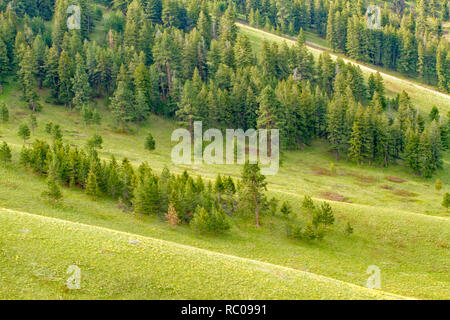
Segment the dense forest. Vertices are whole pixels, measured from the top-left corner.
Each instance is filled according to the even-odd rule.
[[[312,28],[327,36],[335,49],[345,51],[357,58],[379,64],[388,61],[408,73],[416,73],[416,66],[423,66],[422,73],[438,79],[443,89],[448,88],[449,66],[448,42],[441,40],[442,30],[429,25],[429,21],[441,22],[447,19],[445,5],[437,0],[426,5],[421,0],[414,11],[405,6],[398,12],[398,0],[391,11],[389,2],[383,12],[383,29],[368,32],[362,23],[365,3],[361,1],[224,1],[132,0],[101,1],[81,0],[75,1],[81,8],[81,30],[67,30],[68,0],[26,1],[0,1],[0,76],[2,82],[17,78],[25,101],[33,112],[39,112],[41,106],[37,88],[49,88],[51,92],[50,102],[86,113],[93,98],[107,98],[109,107],[120,129],[125,131],[129,122],[141,123],[152,113],[176,119],[192,129],[193,120],[201,120],[207,126],[221,128],[243,128],[280,129],[283,149],[301,149],[315,139],[327,139],[337,158],[344,156],[357,163],[387,166],[394,162],[403,163],[416,174],[430,177],[442,164],[442,153],[448,146],[448,115],[440,115],[437,107],[428,115],[423,115],[414,107],[406,91],[392,99],[386,96],[383,80],[380,74],[373,75],[366,81],[359,67],[340,60],[334,61],[326,52],[316,61],[306,47],[303,28]],[[258,59],[247,36],[238,33],[235,23],[241,13],[247,13],[253,21],[257,15],[272,27],[288,33],[298,33],[296,46],[264,42]],[[391,39],[397,47],[388,59],[386,53],[374,51],[368,43],[360,43],[355,48],[353,40],[366,38]],[[394,47],[378,43],[376,47],[385,50]],[[419,36],[426,45],[420,54]],[[104,29],[100,35],[94,27],[101,24]],[[8,106],[2,106],[3,113],[7,113]]]
[[[356,60],[366,62],[396,70],[409,77],[419,77],[427,83],[434,85],[447,92],[450,90],[449,67],[449,45],[444,36],[443,23],[449,20],[449,9],[447,0],[418,0],[414,3],[408,3],[404,0],[384,1],[384,5],[380,4],[380,25],[376,28],[368,26],[366,16],[368,2],[363,0],[351,1],[278,0],[274,1],[235,1],[240,13],[246,16],[250,25],[292,35],[297,34],[301,29],[312,30],[327,40],[329,47],[334,51],[343,53]]]

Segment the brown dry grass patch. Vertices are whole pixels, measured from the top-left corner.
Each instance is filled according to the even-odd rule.
[[[407,197],[415,197],[419,195],[417,194],[406,190],[398,189],[397,190],[393,190],[392,193],[396,195]]]
[[[349,173],[348,175],[353,177],[360,181],[360,182],[369,183],[375,183],[379,181],[377,178],[370,176],[366,176],[361,174],[353,173]]]
[[[332,176],[332,174],[330,170],[316,166],[312,166],[311,169],[314,173],[315,175],[319,175]]]
[[[350,203],[351,201],[346,197],[338,193],[334,192],[323,192],[319,195],[324,198],[328,200],[342,202],[346,202]]]
[[[398,183],[402,183],[406,182],[406,180],[398,177],[392,176],[387,176],[386,179],[387,180],[391,182]]]

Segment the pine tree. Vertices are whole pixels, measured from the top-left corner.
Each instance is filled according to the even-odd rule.
[[[20,62],[20,68],[18,72],[19,78],[22,85],[22,91],[24,100],[28,103],[29,108],[36,112],[37,106],[38,96],[35,89],[35,76],[37,67],[36,66],[36,61],[33,55],[33,52],[30,47],[27,47]]]
[[[420,173],[421,169],[420,165],[419,150],[419,138],[417,133],[415,132],[410,128],[409,128],[407,133],[406,136],[405,157],[408,167],[413,170],[416,174]]]
[[[95,199],[96,198],[100,195],[100,191],[97,179],[97,177],[95,169],[95,165],[96,164],[92,163],[89,171],[85,189],[86,189],[86,194],[90,196]]]
[[[287,202],[283,202],[282,206],[281,207],[280,211],[283,215],[285,217],[290,217],[288,216],[292,213],[292,209],[289,203]]]
[[[145,148],[150,151],[156,150],[155,149],[155,141],[151,133],[150,132],[147,136],[145,144]]]
[[[111,99],[111,103],[110,108],[113,115],[117,122],[121,127],[122,131],[125,131],[125,124],[132,119],[133,100],[133,96],[129,86],[129,80],[124,64],[121,67],[119,78],[118,85],[113,97]]]
[[[70,59],[69,55],[64,49],[61,53],[58,64],[58,69],[57,69],[59,81],[59,90],[58,97],[61,102],[63,102],[66,107],[72,108],[72,99],[73,95],[72,86],[72,78],[73,74],[72,69],[72,63]]]
[[[255,222],[257,227],[260,227],[260,211],[264,194],[263,193],[267,188],[267,182],[265,181],[266,177],[260,173],[260,167],[256,164],[251,164],[247,161],[243,167],[242,178],[242,185],[243,189],[244,197],[246,197],[251,204],[254,210],[255,214]]]
[[[254,63],[253,55],[250,41],[248,37],[244,35],[239,34],[237,37],[236,43],[234,47],[235,57],[235,64],[237,68],[244,68],[250,66]]]
[[[54,141],[58,141],[62,139],[62,137],[63,137],[61,128],[59,124],[56,124],[52,126],[51,130],[51,134]]]
[[[432,147],[430,137],[430,133],[428,129],[427,129],[422,132],[420,137],[418,149],[419,152],[420,170],[423,176],[427,178],[430,178],[434,172],[436,168],[433,162],[433,158]]]
[[[445,193],[442,204],[442,205],[448,212],[448,208],[450,207],[450,193]]]
[[[336,154],[336,159],[339,159],[340,151],[342,147],[346,142],[345,126],[346,120],[346,109],[344,105],[342,97],[335,98],[330,104],[329,108],[327,124],[328,132],[328,139],[331,144],[333,150]]]
[[[8,68],[9,63],[9,59],[8,54],[7,47],[4,41],[0,38],[0,86],[1,88],[1,83],[5,77],[9,70],[9,66]]]
[[[56,202],[60,201],[63,197],[63,195],[57,182],[55,178],[51,176],[49,176],[47,180],[47,190],[43,192],[43,196],[48,198],[53,201]]]
[[[4,140],[0,147],[0,162],[5,166],[9,163],[11,162],[12,158],[11,151],[9,147],[5,141]]]
[[[438,121],[440,120],[440,116],[438,108],[435,106],[433,106],[432,110],[430,112],[429,117],[430,121],[434,121],[434,120]]]
[[[74,93],[72,104],[76,107],[80,108],[86,104],[89,100],[89,96],[91,91],[91,88],[88,80],[88,76],[86,72],[84,60],[81,55],[77,54],[76,59],[76,69],[74,77],[72,80],[72,89]]]
[[[0,121],[5,123],[9,121],[9,111],[7,107],[4,103],[0,103]]]
[[[34,135],[34,132],[38,125],[37,120],[35,115],[31,114],[29,117],[29,126],[31,129],[32,135]]]
[[[364,159],[363,152],[363,139],[362,135],[363,135],[362,129],[359,120],[355,121],[352,129],[351,138],[349,142],[350,145],[349,150],[349,158],[355,161],[359,164],[361,164]]]
[[[67,29],[66,16],[67,16],[66,12],[68,7],[67,0],[55,0],[55,12],[53,17],[52,38],[52,42],[55,47],[59,50],[62,44],[63,38],[65,33]]]
[[[272,129],[280,129],[282,136],[285,130],[283,118],[281,114],[283,112],[280,107],[279,101],[278,101],[274,91],[270,86],[263,89],[258,100],[259,104],[258,116],[257,121],[257,125],[258,129],[265,129],[270,131]],[[269,147],[272,145],[270,137],[269,136],[268,145]],[[267,153],[271,154],[270,148]]]
[[[36,76],[38,80],[39,88],[42,88],[45,77],[45,70],[46,54],[46,50],[47,48],[43,39],[41,35],[39,34],[38,34],[35,39],[32,46],[33,50],[33,54],[36,60]]]
[[[139,182],[134,192],[134,198],[133,205],[134,203],[135,212],[141,214],[156,214],[159,209],[159,199],[158,186],[156,178],[150,175],[146,175],[143,180]]]
[[[161,18],[162,8],[162,1],[160,0],[148,0],[144,2],[144,10],[146,14],[151,21],[156,24],[160,24],[162,22]]]
[[[26,144],[26,139],[27,141],[30,137],[30,130],[27,124],[24,123],[19,126],[18,134],[20,138],[21,137],[24,141],[24,144]]]
[[[52,95],[53,98],[57,98],[59,93],[59,78],[58,71],[59,55],[56,47],[51,47],[48,51],[46,57],[46,62],[44,67],[45,69],[45,74],[44,85],[51,89]]]
[[[93,119],[93,113],[89,105],[83,104],[81,110],[81,114],[84,125],[86,131],[87,126],[89,126],[89,125]]]

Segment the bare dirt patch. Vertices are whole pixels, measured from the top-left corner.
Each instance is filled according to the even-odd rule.
[[[386,180],[390,181],[391,182],[398,183],[402,183],[406,182],[406,180],[398,177],[392,176],[386,176]]]
[[[358,181],[366,183],[375,183],[379,181],[377,178],[370,176],[366,176],[361,174],[353,173],[349,173],[348,175],[353,177],[357,179]]]
[[[332,174],[330,170],[316,166],[312,166],[311,169],[314,173],[315,175],[319,175],[332,176]]]
[[[417,194],[406,190],[398,189],[397,190],[393,190],[392,192],[393,194],[405,197],[415,197],[419,195]]]
[[[346,197],[338,193],[334,192],[323,192],[319,195],[324,198],[328,200],[334,201],[351,203],[351,201]]]

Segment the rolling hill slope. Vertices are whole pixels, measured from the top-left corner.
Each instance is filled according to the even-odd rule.
[[[1,277],[0,298],[65,299],[95,298],[100,299],[114,298],[127,299],[131,298],[148,299],[321,299],[401,299],[402,297],[368,289],[328,278],[292,269],[261,262],[222,254],[165,241],[47,217],[37,216],[22,212],[0,209],[0,261]],[[70,265],[77,265],[81,270],[81,290],[69,290],[65,288],[66,270]]]

